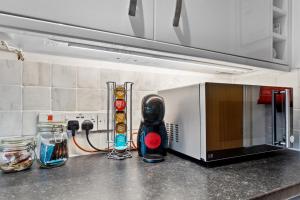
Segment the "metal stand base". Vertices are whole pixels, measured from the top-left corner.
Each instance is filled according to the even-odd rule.
[[[123,152],[118,152],[117,150],[113,149],[112,151],[107,154],[107,158],[110,159],[119,160],[123,160],[127,158],[132,158],[132,156],[131,152],[127,149]]]

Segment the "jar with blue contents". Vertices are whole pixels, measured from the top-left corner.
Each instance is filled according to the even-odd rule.
[[[48,168],[57,167],[62,165],[65,164],[68,159],[68,139],[64,124],[54,123],[41,123],[43,124],[39,124],[38,128],[39,132],[38,131],[37,150],[37,154],[38,162],[42,168]]]

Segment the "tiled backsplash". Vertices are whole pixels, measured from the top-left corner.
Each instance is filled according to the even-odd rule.
[[[121,83],[126,81],[130,81],[134,82],[133,106],[133,128],[137,130],[141,118],[140,109],[141,99],[146,95],[152,93],[156,93],[158,90],[179,87],[198,83],[206,81],[241,83],[255,85],[268,85],[289,86],[294,88],[294,131],[298,144],[300,137],[300,101],[298,101],[300,88],[299,69],[294,69],[291,73],[268,71],[257,72],[250,74],[232,76],[226,75],[192,74],[186,74],[162,73],[158,71],[148,72],[121,70],[122,64],[117,64],[121,67],[117,70],[115,69],[99,68],[95,67],[63,65],[63,63],[38,62],[32,61],[21,62],[13,60],[8,60],[2,59],[0,62],[0,136],[31,135],[36,135],[36,127],[37,117],[39,113],[60,113],[97,112],[102,113],[106,111],[106,81],[115,81]],[[74,148],[71,152],[77,152]],[[86,141],[83,137],[81,142]]]
[[[136,72],[121,70],[122,65],[120,63],[120,70],[113,70],[93,67],[81,66],[71,66],[42,62],[21,62],[13,60],[4,60],[0,60],[0,136],[27,135],[36,135],[36,125],[38,113],[47,113],[100,112],[105,112],[106,108],[106,82],[109,81],[123,82],[130,81],[134,82],[133,107],[133,128],[138,129],[140,118],[140,105],[142,97],[151,93],[155,93],[159,90],[193,84],[205,81],[212,81],[227,82],[231,80],[229,76],[223,76],[199,74],[180,75],[155,72],[152,73]]]

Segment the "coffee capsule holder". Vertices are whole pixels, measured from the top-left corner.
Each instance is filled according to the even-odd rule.
[[[106,83],[107,85],[107,145],[108,151],[107,158],[110,159],[120,160],[132,157],[131,150],[131,143],[133,142],[132,123],[132,89],[134,83],[130,82],[126,82],[122,85],[119,85],[115,82],[110,81]],[[117,122],[116,115],[118,111],[116,107],[117,100],[121,100],[116,96],[116,89],[123,87],[124,89],[124,96],[125,106],[122,112],[124,112],[125,116],[124,122],[123,126],[125,129],[124,133],[119,133],[117,130]],[[125,145],[120,148],[119,143],[120,139]],[[129,135],[129,140],[127,139]],[[129,130],[128,128],[129,125]]]

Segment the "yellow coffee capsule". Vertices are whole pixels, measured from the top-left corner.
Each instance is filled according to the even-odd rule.
[[[122,133],[122,134],[126,132],[126,124],[124,123],[117,123],[116,126],[116,132],[120,134]]]
[[[126,112],[116,112],[115,118],[117,123],[124,123],[126,118],[125,113]]]
[[[122,86],[117,86],[114,92],[115,94],[116,99],[124,99],[125,97],[125,88]]]

